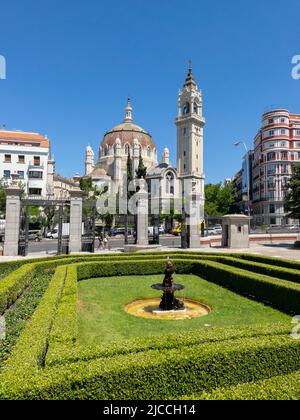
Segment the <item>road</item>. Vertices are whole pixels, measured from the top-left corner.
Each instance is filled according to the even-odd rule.
[[[29,254],[33,253],[40,253],[45,252],[53,254],[57,251],[58,244],[58,240],[47,240],[45,239],[40,242],[29,242],[29,248],[28,250]],[[181,238],[173,236],[165,235],[160,236],[160,244],[167,247],[171,248],[173,247],[178,249],[181,245]],[[124,244],[124,238],[119,237],[117,238],[109,238],[109,245],[112,250],[113,249],[123,248]],[[96,238],[96,250],[98,246],[98,241]],[[129,243],[134,243],[131,237]]]

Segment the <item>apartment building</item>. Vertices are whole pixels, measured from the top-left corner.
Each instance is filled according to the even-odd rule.
[[[31,196],[41,196],[47,198],[53,198],[53,186],[54,162],[50,155],[50,142],[48,138],[40,134],[20,131],[14,131],[0,130],[0,178],[7,186],[11,183],[13,175],[17,175],[20,182],[23,184],[26,195]]]
[[[284,201],[287,190],[287,186],[290,179],[293,174],[296,163],[300,163],[300,115],[291,113],[287,110],[281,109],[277,109],[263,114],[262,121],[262,127],[258,132],[254,140],[254,150],[252,174],[253,188],[253,217],[255,225],[282,225],[294,223],[296,222],[289,219],[284,209]]]

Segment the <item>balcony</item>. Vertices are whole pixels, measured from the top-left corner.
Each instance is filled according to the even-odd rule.
[[[38,165],[37,162],[31,161],[29,163],[29,169],[44,169],[45,166],[43,162],[42,164],[41,161]]]

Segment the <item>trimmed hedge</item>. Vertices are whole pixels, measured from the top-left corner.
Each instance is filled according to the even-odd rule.
[[[22,295],[17,300],[5,313],[6,327],[6,335],[4,340],[0,340],[0,368],[3,363],[9,356],[19,337],[26,327],[27,324],[37,307],[47,288],[54,272],[53,270],[40,270],[36,269],[34,277],[29,287],[23,291]]]
[[[293,372],[300,369],[300,349],[298,343],[287,337],[275,337],[233,340],[223,343],[213,343],[163,351],[156,350],[148,351],[142,353],[78,363],[46,369],[38,375],[25,378],[21,376],[15,377],[13,381],[7,382],[7,372],[1,377],[0,392],[1,399],[114,399],[168,399],[171,395],[175,398],[185,395],[203,391],[208,392],[221,387],[227,387],[251,381],[255,381]]]
[[[29,286],[34,276],[35,266],[30,264],[22,267],[15,271],[10,274],[0,282],[0,315],[2,315],[9,306],[14,303],[17,299],[22,293],[25,288]]]
[[[48,346],[48,340],[49,336],[55,316],[58,304],[62,294],[66,275],[66,267],[58,267],[51,281],[49,286],[38,307],[31,319],[27,327],[21,336],[14,349],[11,356],[3,369],[0,384],[0,395],[3,388],[11,388],[13,383],[21,383],[30,381],[44,365],[45,356]]]
[[[184,397],[185,400],[246,400],[250,401],[259,400],[299,400],[300,390],[300,370],[294,373],[286,375],[276,376],[270,379],[259,381],[255,383],[250,383],[238,385],[234,387],[217,389],[210,393],[205,392],[197,396],[195,395],[188,397]]]
[[[249,263],[238,258],[193,253],[179,254],[127,255],[96,258],[81,257],[61,258],[25,264],[0,282],[0,290],[6,298],[6,306],[12,303],[30,282],[30,277],[38,270],[57,268],[47,290],[38,307],[16,345],[0,376],[0,399],[161,399],[205,392],[210,393],[217,389],[234,387],[241,383],[264,380],[277,375],[289,374],[300,369],[300,352],[299,343],[287,336],[290,328],[286,325],[277,325],[271,330],[266,327],[229,328],[178,334],[154,339],[133,340],[109,346],[84,348],[76,345],[77,329],[76,315],[77,287],[76,281],[99,277],[131,275],[142,275],[163,274],[166,255],[170,255],[174,261],[178,273],[194,274],[244,295],[250,296],[289,312],[298,312],[300,308],[300,287],[297,283],[247,271],[232,265],[236,258],[242,268],[249,268]],[[254,266],[260,270],[271,270],[259,263]],[[289,271],[281,270],[277,272],[292,275]]]
[[[213,261],[203,260],[196,261],[191,259],[186,260],[173,258],[177,273],[195,274],[207,280],[228,288],[243,295],[254,297],[258,300],[270,304],[274,307],[289,313],[300,313],[300,285],[289,281],[273,278],[265,275],[253,273],[242,269],[233,267]],[[161,274],[164,272],[163,260],[151,261],[151,265],[147,260],[128,260],[112,264],[108,262],[101,262],[78,265],[78,281],[90,278],[115,276]]]

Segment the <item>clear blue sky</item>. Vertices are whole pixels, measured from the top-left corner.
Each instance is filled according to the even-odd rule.
[[[5,55],[7,62],[7,80],[0,80],[0,124],[6,124],[7,128],[38,131],[50,137],[57,162],[57,172],[71,177],[76,171],[82,173],[85,147],[89,142],[96,150],[104,132],[123,120],[123,110],[128,94],[132,97],[135,121],[151,132],[160,151],[166,145],[170,147],[174,162],[176,153],[176,134],[174,121],[177,111],[177,94],[185,79],[189,59],[193,60],[194,73],[204,96],[204,112],[207,119],[205,134],[205,170],[208,182],[218,182],[233,174],[240,168],[242,149],[235,149],[232,144],[237,139],[246,140],[251,146],[253,137],[260,125],[261,113],[273,105],[280,105],[300,114],[300,82],[291,78],[291,58],[300,52],[299,0],[214,0],[110,0],[4,0],[1,5],[0,55]]]

